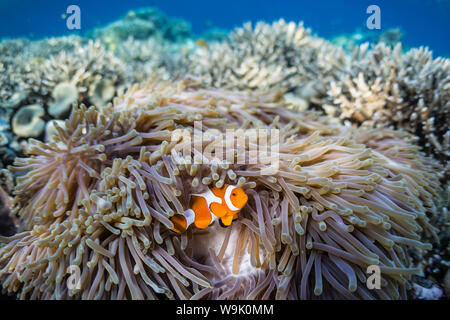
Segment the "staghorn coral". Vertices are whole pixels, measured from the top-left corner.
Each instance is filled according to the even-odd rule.
[[[74,107],[64,129],[55,126],[57,132],[47,144],[31,139],[28,158],[18,158],[11,170],[25,172],[16,185],[13,212],[21,218],[21,231],[10,238],[2,237],[3,246],[0,250],[0,280],[5,291],[23,298],[143,299],[170,298],[190,299],[239,298],[257,299],[372,298],[404,298],[410,276],[420,271],[410,264],[406,248],[410,246],[426,251],[432,246],[420,241],[420,232],[436,236],[427,216],[435,214],[434,200],[439,190],[438,164],[420,153],[407,133],[391,130],[359,130],[334,124],[312,112],[294,112],[287,109],[278,92],[227,91],[220,89],[202,89],[185,82],[169,83],[153,81],[142,87],[135,86],[103,108]],[[236,184],[245,188],[250,200],[240,217],[225,233],[216,231],[217,226],[204,230],[190,229],[182,235],[171,233],[169,216],[187,209],[190,194],[200,192],[212,183],[219,187],[225,183]],[[206,149],[216,150],[226,129],[279,129],[279,170],[272,175],[261,175],[265,163],[218,163],[207,156]],[[193,142],[172,135],[176,129],[193,130],[194,121],[201,121],[205,129],[217,129],[216,133],[194,146],[196,163],[188,163],[180,152]],[[383,277],[381,290],[370,291],[364,286],[366,266],[379,264]],[[80,289],[67,289],[66,267],[76,264],[81,270]],[[250,149],[247,145],[243,151],[249,160]],[[205,248],[204,243],[211,243],[211,248]]]

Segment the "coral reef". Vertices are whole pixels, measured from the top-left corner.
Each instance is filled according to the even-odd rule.
[[[123,18],[101,28],[95,29],[89,32],[88,36],[95,39],[100,39],[105,46],[114,51],[122,46],[122,42],[131,37],[140,40],[146,40],[153,37],[162,39],[173,42],[183,40],[191,36],[191,25],[185,20],[168,17],[155,7],[149,7],[133,11],[129,11]]]
[[[70,103],[76,101],[89,104],[96,102],[99,104],[104,104],[111,100],[115,93],[115,90],[108,94],[105,100],[102,99],[102,94],[98,92],[98,87],[102,87],[105,91],[104,84],[108,81],[113,88],[121,84],[123,77],[123,64],[113,54],[109,52],[97,41],[96,42],[90,41],[87,45],[78,47],[73,51],[63,51],[39,63],[31,64],[37,69],[28,79],[28,85],[32,91],[46,97],[51,96],[49,102],[49,109],[58,104],[57,108],[66,109],[62,112],[57,110],[53,112],[60,116],[70,110]],[[62,87],[63,82],[67,85]],[[75,95],[73,91],[77,92]]]
[[[15,108],[22,102],[28,99],[27,103],[33,103],[33,97],[27,97],[31,92],[28,83],[28,79],[33,72],[35,65],[49,57],[58,54],[63,51],[73,51],[77,48],[86,44],[87,40],[80,37],[71,35],[65,37],[51,38],[35,41],[30,41],[26,39],[18,39],[4,40],[0,42],[0,106],[7,108]]]
[[[298,90],[300,96],[311,100],[326,93],[326,88],[323,84],[339,77],[342,67],[347,65],[346,59],[348,59],[343,50],[332,45],[325,40],[311,35],[311,31],[303,27],[302,23],[297,24],[293,22],[287,23],[282,19],[270,25],[260,21],[253,28],[250,22],[240,28],[236,28],[225,41],[211,43],[207,46],[201,46],[190,55],[187,64],[190,73],[200,77],[206,85],[244,89],[248,88],[256,89],[276,87],[288,90]],[[322,81],[316,81],[319,77]]]
[[[31,41],[24,38],[0,41],[0,116],[9,124],[22,106],[41,104],[46,111],[41,120],[47,122],[53,119],[65,119],[74,103],[84,103],[88,105],[101,105],[111,101],[114,96],[128,84],[139,83],[155,75],[168,79],[177,69],[186,46],[178,43],[190,36],[190,25],[184,20],[169,18],[155,8],[146,8],[134,11],[130,11],[124,18],[102,28],[95,29],[88,33],[88,37],[80,37],[74,35]],[[13,126],[1,124],[0,147],[6,151],[2,165],[8,165],[14,156],[23,152],[19,137],[24,135],[11,131]],[[90,42],[89,37],[93,38]]]
[[[331,40],[332,43],[337,46],[342,47],[348,50],[352,50],[353,48],[361,45],[368,42],[373,43],[382,43],[389,46],[393,47],[402,41],[404,34],[401,28],[389,28],[384,31],[379,31],[361,30],[361,28],[357,28],[352,34],[341,34],[333,37]]]
[[[6,53],[0,57],[0,70],[2,70],[0,78],[0,124],[2,131],[0,145],[5,151],[2,161],[4,165],[11,163],[14,156],[23,152],[23,146],[19,138],[38,137],[43,135],[46,122],[52,119],[64,119],[69,113],[73,103],[80,103],[100,105],[110,102],[115,95],[119,87],[125,80],[123,62],[110,53],[98,42],[83,40],[78,37],[72,37],[53,38],[32,42],[13,40],[4,41],[0,43],[0,51]]]
[[[91,31],[86,37],[70,36],[31,41],[24,38],[0,41],[0,282],[4,293],[22,298],[59,299],[362,299],[448,298],[449,266],[450,91],[450,59],[433,57],[428,48],[403,49],[401,29],[391,29],[375,37],[375,33],[347,35],[329,41],[315,36],[300,23],[280,21],[244,25],[229,32],[214,28],[194,38],[188,22],[168,17],[153,7],[128,12],[122,19]],[[245,188],[250,201],[230,229],[214,225],[204,230],[190,229],[182,235],[172,233],[170,217],[188,208],[190,195],[228,182]],[[221,163],[204,156],[205,150],[218,154],[227,129],[279,131],[279,171],[265,176],[268,163]],[[195,121],[202,121],[204,131],[215,130],[213,136],[194,146],[175,132],[194,133]],[[379,265],[383,276],[380,291],[366,289],[368,265]],[[79,266],[82,286],[72,291],[67,285],[69,266]],[[194,148],[194,164],[180,154],[188,145]],[[248,146],[240,153],[230,155],[235,160],[253,153]],[[15,188],[12,173],[18,178]],[[259,160],[268,155],[259,153]]]
[[[425,48],[412,49],[403,54],[400,43],[393,48],[380,43],[370,49],[368,42],[355,49],[352,54],[352,62],[346,75],[337,81],[330,84],[328,103],[324,101],[323,107],[327,114],[343,121],[350,121],[359,125],[378,126],[391,126],[404,129],[416,135],[427,153],[432,154],[446,166],[446,180],[450,172],[448,162],[450,155],[449,151],[450,139],[450,60],[442,58],[433,59],[430,51]]]
[[[211,299],[241,298],[254,299],[272,298],[285,299],[388,299],[405,298],[411,275],[421,271],[410,262],[406,247],[413,247],[425,252],[432,246],[420,240],[420,232],[437,237],[428,217],[435,215],[439,188],[439,164],[422,154],[411,136],[404,132],[385,129],[359,130],[333,123],[313,112],[289,111],[278,91],[228,91],[221,89],[201,89],[189,82],[168,83],[155,80],[142,87],[134,86],[114,100],[114,104],[98,108],[75,107],[62,128],[55,124],[57,133],[46,143],[30,139],[27,158],[17,158],[11,170],[22,172],[14,192],[13,212],[21,218],[21,231],[10,238],[0,237],[4,244],[0,251],[0,280],[5,291],[23,298],[144,299],[168,298]],[[219,186],[225,183],[237,184],[246,190],[250,200],[239,218],[225,233],[216,231],[217,226],[201,231],[191,229],[182,235],[169,232],[172,224],[168,218],[187,209],[190,194],[200,192],[211,184]],[[280,158],[279,170],[272,175],[263,175],[260,170],[268,167],[267,162],[239,164],[234,153],[231,163],[218,162],[206,155],[217,155],[226,129],[279,129],[279,149],[269,153]],[[192,132],[196,121],[202,121],[204,129],[217,129],[200,143],[194,142],[194,162],[189,163],[181,151],[193,144],[174,132],[178,129]],[[381,290],[370,291],[365,287],[367,266],[377,264],[382,272]],[[80,267],[80,289],[68,289],[66,268],[71,265]],[[211,249],[197,243],[204,237],[213,237]],[[260,159],[268,157],[267,151],[257,151]],[[248,144],[242,152],[248,156],[250,150]]]
[[[195,43],[191,40],[175,42],[171,42],[157,37],[153,37],[145,40],[139,40],[129,37],[121,46],[116,49],[115,54],[118,58],[125,62],[125,74],[127,78],[125,82],[133,84],[146,82],[149,79],[156,76],[162,79],[167,80],[175,78],[181,74],[186,74],[185,63],[186,58],[195,48]]]
[[[450,109],[450,64],[448,59],[442,58],[433,59],[430,51],[426,48],[412,49],[403,54],[401,43],[392,47],[392,43],[381,42],[369,48],[369,44],[365,43],[355,47],[348,53],[321,38],[313,37],[309,29],[305,29],[302,24],[289,23],[279,20],[270,25],[262,22],[257,23],[254,28],[248,23],[230,33],[229,38],[221,42],[213,42],[199,47],[187,56],[186,65],[189,74],[197,77],[208,86],[247,89],[278,87],[292,93],[297,105],[306,108],[323,110],[327,114],[341,121],[366,126],[391,126],[404,129],[420,137],[420,143],[428,154],[433,154],[446,168],[446,180],[450,174],[449,157],[450,133],[449,129]],[[398,34],[400,30],[391,30],[391,34]]]

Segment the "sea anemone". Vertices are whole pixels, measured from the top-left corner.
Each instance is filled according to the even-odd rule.
[[[411,265],[406,248],[410,246],[426,252],[432,245],[421,241],[421,232],[435,235],[435,229],[428,223],[428,216],[436,213],[434,200],[439,190],[439,165],[421,153],[407,133],[390,130],[358,130],[333,123],[314,112],[296,112],[287,109],[279,91],[234,91],[219,89],[202,89],[189,82],[165,82],[154,80],[141,87],[135,86],[115,98],[113,104],[100,108],[75,106],[63,129],[55,124],[56,134],[46,143],[30,139],[27,158],[18,158],[10,169],[24,174],[17,179],[12,212],[21,218],[21,230],[10,238],[0,237],[0,278],[4,291],[22,298],[41,299],[158,299],[162,298],[195,299],[203,298],[294,299],[334,298],[357,299],[377,298],[390,299],[405,298],[409,277],[421,270]],[[247,190],[249,202],[233,225],[224,232],[216,232],[217,225],[204,230],[189,229],[181,235],[173,233],[170,216],[188,210],[190,194],[200,192],[212,185],[219,187],[225,183],[237,185]],[[280,134],[270,150],[252,150],[252,141],[237,153],[231,152],[231,161],[220,162],[212,156],[218,154],[228,129],[275,131]],[[370,290],[365,286],[369,265],[379,266],[382,277],[380,290]],[[269,173],[267,159],[275,156],[279,161],[279,169]],[[201,133],[208,134],[200,143],[195,135],[196,121],[202,121]],[[69,285],[73,279],[67,268],[80,271],[73,287]],[[194,134],[193,142],[176,133],[180,131]],[[193,159],[182,154],[186,147],[192,147]],[[243,163],[238,162],[240,156],[247,160]]]

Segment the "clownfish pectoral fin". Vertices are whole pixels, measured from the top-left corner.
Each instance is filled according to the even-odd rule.
[[[224,225],[221,219],[218,220],[220,226],[223,228],[228,228],[229,226]]]
[[[209,226],[211,222],[212,218],[212,216],[209,209],[206,201],[204,197],[200,197],[195,199],[193,203],[192,208],[193,212],[195,212],[195,219],[194,223],[197,228],[202,229],[203,229]]]
[[[227,213],[227,211],[225,207],[221,204],[214,202],[210,205],[210,206],[211,211],[213,212],[215,216],[220,217],[224,217]]]
[[[229,215],[227,216],[225,216],[221,218],[222,223],[226,226],[230,226],[233,220],[233,216]]]

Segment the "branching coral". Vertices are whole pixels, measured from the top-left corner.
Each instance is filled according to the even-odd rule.
[[[83,102],[91,102],[95,88],[102,81],[109,80],[114,85],[118,85],[123,79],[123,65],[116,57],[109,52],[98,42],[91,42],[84,46],[79,46],[73,51],[61,51],[59,54],[52,56],[41,63],[33,65],[37,68],[34,77],[29,79],[29,85],[34,92],[38,92],[44,96],[51,94],[54,96],[53,92],[60,83],[70,83],[74,85],[80,95],[78,101]],[[108,100],[101,102],[104,103],[108,102]],[[50,103],[55,102],[51,100]]]
[[[98,42],[85,43],[68,40],[54,40],[50,39],[41,44],[33,42],[22,48],[23,52],[18,56],[14,55],[12,48],[0,61],[0,68],[3,72],[0,78],[0,91],[3,107],[16,107],[28,103],[38,102],[50,105],[57,102],[54,91],[61,83],[69,83],[77,88],[78,94],[76,101],[88,103],[92,103],[95,98],[95,90],[97,85],[103,81],[110,81],[113,86],[118,86],[124,79],[122,62],[109,52]],[[51,43],[55,42],[55,49],[49,49]],[[99,102],[105,103],[112,99],[111,95],[109,99]],[[15,93],[10,98],[7,94]],[[40,56],[47,52],[52,54]],[[40,47],[47,47],[46,51]]]
[[[8,124],[0,138],[6,140],[2,160],[5,165],[10,163],[16,152],[21,154],[22,148],[17,139],[21,137],[40,137],[44,131],[45,122],[53,118],[60,119],[65,119],[70,112],[73,103],[83,102],[87,104],[101,105],[110,102],[116,93],[118,88],[125,80],[123,63],[110,52],[107,52],[99,42],[89,42],[78,37],[69,37],[53,38],[34,42],[22,41],[5,41],[0,43],[0,51],[6,55],[0,55],[0,117],[5,119]],[[39,117],[29,117],[29,105],[39,105]]]
[[[122,46],[124,41],[131,37],[141,40],[147,40],[154,37],[164,39],[170,41],[178,41],[183,40],[191,35],[191,26],[187,21],[168,17],[158,9],[153,7],[149,7],[133,11],[129,11],[123,18],[104,27],[95,29],[90,32],[90,36],[96,39],[100,39],[107,48],[114,51]]]
[[[234,30],[227,40],[200,46],[189,55],[186,63],[189,74],[199,77],[206,85],[218,87],[225,86],[242,89],[251,88],[278,87],[288,91],[293,91],[296,99],[302,99],[301,104],[303,108],[319,109],[344,122],[367,126],[392,126],[404,129],[420,137],[420,143],[428,154],[432,154],[448,168],[450,137],[449,122],[450,64],[448,59],[441,58],[433,59],[430,51],[424,48],[412,49],[404,54],[400,43],[393,48],[383,42],[369,48],[368,42],[356,47],[349,53],[320,38],[311,36],[310,30],[304,28],[302,24],[288,23],[280,20],[270,25],[260,22],[253,28],[250,23]]]
[[[72,51],[81,46],[86,44],[88,41],[76,36],[69,36],[65,37],[51,38],[37,41],[29,41],[25,39],[3,40],[0,44],[0,106],[13,108],[18,106],[22,103],[33,103],[39,101],[39,92],[33,92],[29,86],[30,78],[35,78],[34,74],[35,64],[38,64],[51,56],[58,54],[63,51]]]
[[[150,78],[155,76],[167,80],[173,78],[179,74],[184,72],[184,61],[189,53],[193,50],[194,46],[193,41],[176,42],[176,43],[165,40],[158,37],[154,37],[144,40],[135,39],[130,37],[120,46],[114,51],[115,55],[125,63],[126,69],[125,73],[127,77],[126,83],[144,83]]]
[[[63,130],[55,124],[57,134],[47,143],[31,140],[28,158],[17,159],[12,170],[25,172],[16,186],[13,212],[22,220],[20,233],[8,238],[0,238],[4,244],[0,251],[0,280],[5,291],[18,294],[22,298],[146,299],[167,298],[193,299],[204,298],[294,299],[333,298],[404,298],[410,276],[420,270],[410,265],[406,248],[410,246],[427,251],[431,245],[420,241],[420,232],[435,233],[426,216],[435,213],[434,200],[439,189],[438,165],[421,154],[404,133],[390,130],[358,130],[334,124],[312,112],[294,112],[287,109],[278,92],[230,91],[219,89],[201,89],[184,82],[168,83],[153,81],[142,87],[133,87],[103,108],[75,107]],[[191,229],[180,235],[171,232],[171,216],[188,208],[190,194],[200,192],[212,184],[219,186],[225,183],[235,184],[244,188],[249,196],[249,202],[236,222],[223,234],[214,230],[217,226],[202,231]],[[260,174],[268,165],[261,161],[257,163],[219,162],[212,160],[226,129],[279,129],[279,170],[272,175]],[[178,129],[193,130],[195,121],[202,121],[203,129],[218,129],[199,144],[194,138],[194,164],[188,163],[181,151],[193,142],[172,134]],[[382,289],[370,291],[365,287],[367,265],[378,265],[382,273]],[[81,279],[79,288],[67,288],[66,267],[79,266]],[[204,237],[211,239],[211,249],[197,243]],[[241,154],[249,160],[252,151],[247,144]],[[258,159],[265,159],[268,152],[258,151]]]
[[[364,75],[361,71],[356,78],[352,79],[348,76],[340,81],[340,86],[335,82],[331,82],[328,93],[330,98],[332,98],[333,105],[326,104],[321,107],[330,115],[337,117],[342,121],[353,120],[360,124],[372,125],[389,122],[389,117],[393,115],[390,113],[403,103],[403,99],[399,97],[398,86],[396,90],[392,90],[392,84],[394,81],[390,80],[382,83],[381,78],[377,78],[372,84],[367,84],[364,78]]]
[[[201,77],[207,85],[218,87],[226,86],[239,89],[273,87],[280,87],[287,90],[298,90],[301,96],[312,99],[325,94],[325,83],[337,78],[339,74],[346,65],[346,59],[348,58],[342,50],[332,45],[323,39],[311,36],[311,31],[304,28],[302,23],[297,24],[292,22],[288,23],[281,19],[270,25],[259,21],[254,28],[248,23],[232,32],[227,40],[217,43],[213,43],[206,47],[199,47],[191,56],[190,72]]]
[[[0,136],[2,147],[2,161],[4,165],[9,164],[16,153],[21,154],[23,148],[16,139],[23,137],[38,137],[44,132],[45,121],[54,118],[65,118],[69,113],[73,103],[80,102],[91,104],[101,105],[111,101],[115,94],[119,85],[125,80],[122,62],[97,42],[87,42],[78,37],[71,37],[52,38],[34,42],[14,40],[4,41],[0,43],[0,60],[0,117],[6,121],[8,127],[3,129],[3,124],[0,125],[3,132]],[[40,105],[39,117],[28,117],[29,111],[28,105]]]
[[[325,98],[324,109],[330,116],[338,117],[342,120],[349,120],[357,124],[391,126],[402,128],[418,136],[425,151],[432,154],[446,166],[447,176],[449,171],[448,167],[450,138],[450,127],[449,123],[450,115],[450,60],[442,58],[433,59],[430,51],[424,48],[412,49],[403,54],[401,44],[391,48],[383,44],[379,44],[369,49],[368,42],[355,49],[352,54],[352,63],[349,68],[346,76],[331,84],[329,91],[328,104]]]

